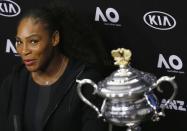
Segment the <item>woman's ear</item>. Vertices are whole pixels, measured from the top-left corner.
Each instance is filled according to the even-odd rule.
[[[52,44],[53,46],[57,46],[59,44],[60,40],[60,35],[59,31],[55,30],[57,31],[54,31],[52,35],[52,39],[50,40],[52,40]]]

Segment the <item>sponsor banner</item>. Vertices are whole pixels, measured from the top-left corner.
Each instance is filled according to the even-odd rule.
[[[105,10],[101,10],[101,9],[100,7],[96,7],[95,20],[97,22],[101,21],[102,23],[103,21],[104,25],[119,26],[120,26],[122,25],[118,23],[120,19],[120,17],[118,11],[115,9],[110,7]]]
[[[0,0],[0,16],[9,17],[14,17],[20,14],[21,10],[20,6],[15,2],[11,0]]]
[[[176,21],[174,17],[168,13],[160,11],[149,11],[151,12],[147,12],[143,17],[144,22],[150,27],[158,30],[170,30],[176,27]]]
[[[6,53],[11,54],[15,54],[13,55],[18,56],[16,49],[15,44],[11,39],[7,38],[5,41],[5,48],[4,46],[5,50],[4,48],[5,52]]]
[[[187,111],[187,106],[185,102],[186,101],[178,100],[172,100],[166,107],[166,109],[171,110],[173,110],[185,112]],[[160,107],[162,108],[165,104],[167,101],[166,99],[162,99]]]
[[[167,70],[167,72],[177,73],[184,74],[183,67],[183,62],[181,58],[179,56],[175,55],[171,55],[168,57],[164,56],[163,54],[159,54],[157,66],[157,68],[162,68]]]

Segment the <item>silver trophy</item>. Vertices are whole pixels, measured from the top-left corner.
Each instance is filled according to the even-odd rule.
[[[99,117],[103,117],[107,121],[112,124],[119,126],[128,126],[127,131],[137,131],[141,130],[139,125],[142,121],[151,119],[154,121],[158,121],[160,118],[160,116],[165,116],[164,111],[165,108],[176,95],[177,91],[177,85],[174,81],[175,77],[162,76],[162,77],[158,79],[153,75],[149,73],[143,72],[133,68],[130,66],[129,62],[131,58],[131,51],[123,48],[120,48],[111,52],[115,62],[114,64],[120,67],[110,75],[103,80],[96,84],[90,79],[76,80],[78,84],[77,88],[78,94],[83,102],[84,102],[94,109],[97,113]],[[159,102],[156,96],[153,91],[153,89],[157,88],[159,92],[163,92],[159,86],[163,82],[168,82],[172,85],[173,89],[173,93],[164,106],[160,107]],[[94,90],[93,94],[96,94],[104,98],[101,108],[99,109],[87,99],[82,95],[81,89],[83,84],[90,84],[93,86]]]

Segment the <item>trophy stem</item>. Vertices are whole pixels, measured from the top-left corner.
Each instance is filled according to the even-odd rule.
[[[112,124],[109,123],[108,127],[109,131],[112,131],[113,127]]]
[[[141,127],[137,125],[132,125],[134,126],[129,126],[126,131],[141,131]]]

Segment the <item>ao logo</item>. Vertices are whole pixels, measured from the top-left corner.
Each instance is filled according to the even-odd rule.
[[[10,39],[7,39],[6,44],[6,53],[11,53],[11,52],[15,54],[15,56],[18,56],[17,52],[13,44]]]
[[[143,17],[144,22],[149,26],[155,29],[162,30],[169,30],[175,27],[176,25],[176,20],[169,14],[164,12],[158,11],[153,11],[146,13]]]
[[[8,17],[12,17],[16,16],[20,14],[21,10],[18,4],[10,0],[0,0],[0,15],[3,16]]]
[[[163,65],[166,69],[170,69],[171,67],[176,70],[181,70],[183,66],[183,62],[182,61],[179,57],[175,55],[171,55],[168,60],[167,62],[166,60],[162,54],[159,54],[159,57],[157,66],[158,68],[162,68]]]
[[[117,23],[119,20],[119,15],[117,11],[113,8],[107,8],[105,12],[105,16],[99,7],[96,8],[95,21],[99,21],[100,18],[103,20],[101,21],[108,22],[108,20],[113,23]]]

